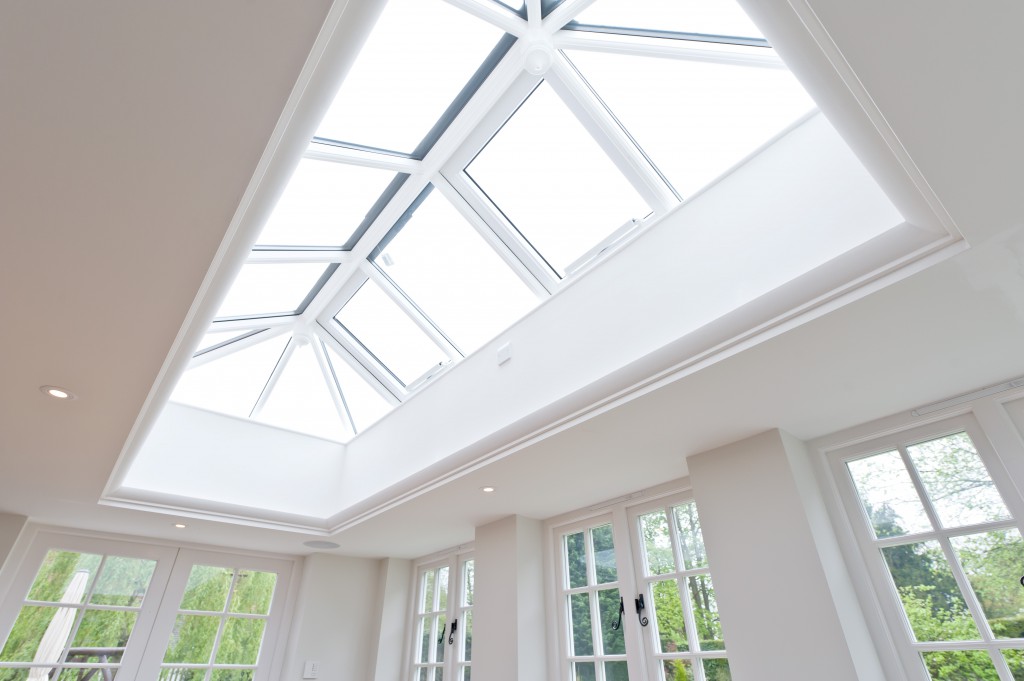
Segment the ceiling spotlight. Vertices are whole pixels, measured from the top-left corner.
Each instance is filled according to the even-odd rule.
[[[492,486],[485,486],[481,488],[481,492],[482,491],[486,493],[490,493],[494,492],[496,488]]]
[[[183,529],[187,527],[186,524],[180,523],[174,523],[174,527],[179,529]]]
[[[54,398],[64,400],[70,400],[77,399],[75,395],[67,389],[51,385],[44,385],[39,388],[42,393]]]

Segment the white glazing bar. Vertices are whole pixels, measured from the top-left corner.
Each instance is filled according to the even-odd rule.
[[[191,369],[253,346],[281,335],[290,331],[292,327],[286,326],[282,326],[262,331],[210,350],[192,358],[188,366]],[[247,330],[240,330],[239,335],[243,334]],[[266,328],[262,325],[256,328]]]
[[[447,2],[517,37],[523,37],[527,31],[527,22],[508,9],[490,0],[444,0]]]
[[[450,180],[443,175],[435,179],[434,187],[441,192],[530,289],[541,299],[547,299],[558,286],[558,281],[543,264],[536,262],[532,254],[522,247],[514,250],[509,246],[508,242],[516,243],[516,239],[510,234],[506,234],[504,239],[497,233],[508,229],[503,223],[502,219],[492,211],[489,202],[481,201],[474,207],[466,198],[474,193],[475,189],[462,173],[458,173]]]
[[[544,20],[543,24],[544,30],[550,34],[553,34],[560,30],[579,13],[592,4],[596,0],[565,0],[550,13]]]
[[[409,174],[413,174],[419,171],[422,162],[418,160],[396,155],[377,152],[371,150],[348,147],[316,142],[310,142],[304,157],[311,159],[342,163],[359,166],[387,170]]]
[[[562,31],[554,35],[553,40],[556,48],[598,51],[638,56],[648,56],[731,65],[738,65],[787,70],[786,66],[772,49],[701,42],[599,33],[590,33],[583,31]]]
[[[326,380],[331,397],[339,416],[348,432],[354,435],[358,432],[335,374],[331,367],[319,335],[312,335],[310,340],[319,368]]]
[[[402,402],[402,388],[389,376],[384,376],[376,366],[369,368],[363,361],[363,354],[346,336],[343,330],[338,328],[336,333],[332,333],[331,329],[318,323],[314,327],[316,336],[329,346],[343,358],[352,358],[348,365],[393,407],[399,406]],[[370,361],[367,357],[366,362]]]
[[[296,346],[295,339],[293,338],[289,340],[263,389],[249,415],[250,418],[256,418],[269,398],[282,373],[293,353]]]
[[[548,74],[547,81],[567,106],[651,208],[655,215],[660,215],[679,203],[680,199],[603,105],[564,57],[559,55]],[[640,219],[645,216],[633,216]]]
[[[542,16],[542,4],[541,0],[526,0],[527,20],[529,29],[532,31],[538,31],[541,29],[543,17]]]
[[[353,258],[350,252],[337,250],[329,250],[297,249],[295,250],[253,250],[247,259],[247,263],[336,263],[343,264],[352,262]]]
[[[418,308],[393,282],[372,264],[365,261],[362,265],[364,271],[370,279],[374,281],[415,323],[451,360],[457,361],[465,355],[425,313]],[[432,371],[427,374],[433,376]]]

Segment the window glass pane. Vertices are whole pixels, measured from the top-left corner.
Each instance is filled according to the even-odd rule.
[[[60,603],[82,603],[92,580],[101,562],[102,556],[94,554],[84,554],[70,551],[50,550],[45,557],[28,595],[27,600]]]
[[[420,618],[419,627],[420,636],[419,637],[420,643],[418,651],[418,655],[417,662],[424,663],[428,661],[430,646],[431,629],[433,622],[433,618],[429,616]]]
[[[699,518],[695,502],[690,502],[673,508],[678,532],[677,538],[683,555],[684,569],[707,568],[707,556],[704,547]]]
[[[158,681],[204,681],[206,673],[206,669],[193,669],[182,667],[163,667]]]
[[[651,587],[652,599],[655,615],[654,619],[657,623],[660,647],[661,652],[668,653],[688,651],[689,648],[685,630],[683,609],[676,579],[652,582]]]
[[[467,662],[472,660],[473,617],[472,611],[465,611],[459,625],[462,630],[463,642],[463,656],[462,660]]]
[[[316,357],[313,347],[307,339],[293,338],[294,348],[262,407],[255,416],[258,420],[273,425],[334,440],[342,441],[350,439],[354,433],[345,427],[329,389],[326,378]]]
[[[1002,653],[1010,669],[1014,681],[1024,681],[1024,650],[1012,649],[1014,650],[1003,650]]]
[[[603,26],[637,28],[643,29],[750,38],[764,38],[737,3],[732,0],[597,0],[575,18],[579,23]]]
[[[462,606],[473,606],[473,597],[475,581],[475,568],[473,559],[463,562],[463,593]]]
[[[896,450],[851,461],[847,465],[875,535],[880,538],[927,531],[933,529],[900,454]]]
[[[207,664],[210,660],[215,638],[220,622],[220,618],[212,616],[186,615],[178,614],[164,658],[164,663],[199,664]]]
[[[954,579],[948,563],[938,543],[933,541],[882,548],[882,552],[903,606],[905,614],[918,641],[980,640],[980,635]]]
[[[598,604],[600,621],[599,625],[602,637],[603,649],[600,654],[626,654],[623,631],[620,618],[620,593],[618,589],[604,589],[597,592]],[[616,630],[612,627],[617,621],[620,625]]]
[[[690,661],[679,659],[665,659],[663,662],[664,681],[693,681],[694,677]]]
[[[652,575],[664,574],[675,571],[675,560],[670,538],[667,517],[663,509],[659,511],[643,515],[639,519],[641,536],[644,543],[645,555],[646,575]]]
[[[0,654],[0,662],[57,662],[62,654],[78,611],[72,608],[25,606],[21,610],[4,647]],[[41,645],[45,635],[49,632],[46,645]]]
[[[599,96],[683,198],[687,198],[713,181],[815,106],[791,73],[782,69],[583,51],[569,51],[568,55]]]
[[[156,561],[151,560],[113,556],[109,556],[104,564],[90,600],[91,604],[137,607],[141,605],[156,566]]]
[[[981,534],[952,538],[951,543],[979,601],[994,635],[998,638],[1024,638],[1024,592],[1019,581],[1024,565],[1024,544],[1018,529],[1004,529]]]
[[[401,230],[374,261],[438,327],[466,354],[475,350],[522,317],[538,303],[537,297],[439,191],[432,191]]]
[[[574,588],[588,585],[586,555],[583,531],[565,536],[565,553],[569,588]]]
[[[907,451],[919,474],[943,526],[952,527],[1010,518],[1009,514],[1002,499],[971,441],[966,432],[907,447]]]
[[[210,677],[211,681],[252,681],[255,673],[253,670],[235,669],[214,669]],[[176,681],[176,679],[168,679],[168,681]],[[203,678],[200,675],[199,679]]]
[[[341,247],[349,241],[395,176],[393,172],[309,158],[301,160],[256,242],[256,246],[317,247]]]
[[[957,681],[970,679],[970,681],[999,681],[999,676],[988,653],[981,650],[926,652],[922,655],[931,679],[935,681]]]
[[[84,614],[74,639],[68,660],[76,662],[119,663],[135,624],[138,614],[132,611],[87,610]],[[77,649],[97,649],[93,650],[75,650]]]
[[[338,321],[404,385],[408,385],[449,359],[442,351],[386,293],[374,281],[366,281],[334,318]]]
[[[245,418],[249,416],[282,354],[289,337],[285,335],[279,335],[187,370],[177,384],[171,396],[172,401]]]
[[[276,584],[277,577],[276,573],[245,570],[240,570],[232,595],[229,612],[236,613],[265,615],[269,614],[271,602]]]
[[[628,681],[628,664],[624,661],[613,661],[604,663],[605,677],[606,681]]]
[[[731,681],[732,678],[727,659],[723,658],[715,658],[713,659],[705,659],[703,662],[706,681]]]
[[[435,592],[436,574],[435,570],[428,570],[423,576],[423,596],[420,609],[421,612],[430,612],[435,610],[435,601],[434,596]]]
[[[447,645],[447,638],[448,634],[446,630],[447,628],[446,615],[443,614],[436,616],[436,626],[437,638],[435,641],[435,662],[443,662]]]
[[[596,677],[595,662],[575,662],[572,664],[573,670],[573,677],[574,681],[595,681]]]
[[[297,313],[304,302],[328,268],[322,263],[250,263],[243,266],[217,313],[216,318],[258,317]]]
[[[594,654],[592,634],[591,615],[588,593],[576,593],[569,596],[572,654],[577,656],[590,655]]]
[[[698,575],[687,578],[687,586],[692,606],[699,644],[701,650],[724,650],[724,644],[719,614],[713,586],[709,575]]]
[[[595,141],[547,84],[542,83],[467,168],[467,172],[516,228],[560,275],[564,275],[567,267],[613,232],[631,220],[644,218],[651,209]]]
[[[590,530],[595,565],[596,579],[597,585],[617,581],[617,573],[611,524],[607,524]]]
[[[443,567],[438,570],[437,584],[438,600],[438,605],[437,609],[443,611],[447,609],[448,598],[449,568],[447,567]]]
[[[190,610],[220,612],[224,610],[233,574],[232,570],[214,566],[194,565],[191,570],[184,594],[180,606],[180,610]],[[179,663],[185,660],[172,660]]]
[[[329,361],[335,377],[340,387],[350,414],[354,422],[357,432],[361,432],[392,410],[392,405],[375,389],[353,369],[351,365],[331,346],[325,344]]]
[[[412,153],[483,62],[502,36],[500,30],[440,0],[390,0],[342,84],[334,101],[316,133],[318,137],[408,153]]]
[[[225,623],[223,634],[218,646],[216,664],[236,664],[251,665],[256,664],[262,640],[263,632],[267,621],[259,618],[238,618],[228,617]]]

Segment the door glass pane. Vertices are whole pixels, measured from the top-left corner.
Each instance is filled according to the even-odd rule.
[[[430,648],[431,629],[433,621],[432,617],[428,616],[426,617],[421,617],[419,621],[420,641],[417,662],[421,663],[425,663],[429,661],[428,657]]]
[[[429,612],[436,610],[434,596],[435,592],[436,574],[435,570],[428,570],[423,576],[423,597],[420,609],[421,612]]]
[[[628,673],[627,662],[623,661],[610,661],[604,663],[605,681],[628,681],[629,678]]]
[[[179,614],[176,619],[169,643],[164,658],[164,663],[205,664],[209,663],[221,618],[213,616],[187,615]]]
[[[970,681],[999,681],[999,676],[988,653],[980,650],[925,652],[922,656],[931,678],[935,681],[957,681],[970,679]]]
[[[750,66],[587,51],[568,51],[568,56],[597,94],[684,199],[689,197],[716,179],[814,107],[814,103],[792,75],[787,70]]]
[[[468,560],[463,563],[463,593],[462,606],[473,606],[473,597],[475,585],[475,569],[473,560]]]
[[[238,618],[230,617],[226,620],[221,640],[218,646],[216,658],[216,664],[229,664],[256,665],[266,620],[253,618]]]
[[[652,211],[605,153],[548,85],[542,83],[466,169],[468,174],[557,273],[564,276],[566,268],[605,238],[631,220],[644,218]]]
[[[572,635],[572,655],[581,656],[594,655],[589,597],[588,593],[577,593],[569,596],[570,615]]]
[[[892,451],[848,462],[847,465],[874,533],[879,538],[928,531],[932,528],[908,471],[898,451]]]
[[[700,649],[705,650],[724,650],[724,644],[720,620],[714,590],[709,575],[698,575],[687,578],[687,587],[691,601]]]
[[[92,554],[86,554],[68,551],[51,550],[46,555],[29,592],[27,600],[60,603],[82,603],[103,556]]]
[[[689,570],[693,569],[704,568],[708,566],[706,553],[704,546],[699,518],[695,502],[690,502],[673,508],[678,533],[677,538],[683,557],[684,569]]]
[[[256,246],[313,247],[327,247],[342,248],[360,227],[370,210],[396,175],[389,171],[307,158],[301,160],[256,242]]]
[[[255,673],[253,670],[231,669],[214,669],[211,675],[211,681],[252,681]],[[172,678],[167,681],[177,681]],[[198,679],[202,679],[201,675]]]
[[[448,357],[374,281],[366,281],[334,318],[340,323],[404,385],[409,385],[435,367],[448,361]]]
[[[663,667],[664,681],[693,681],[694,678],[693,671],[690,661],[679,659],[667,659],[663,661]]]
[[[334,101],[316,133],[318,137],[409,153],[414,150],[484,61],[503,34],[500,30],[462,10],[437,0],[390,0],[337,93]]]
[[[595,662],[573,662],[573,677],[574,681],[595,681],[596,677]]]
[[[978,630],[969,612],[938,542],[931,541],[883,548],[882,552],[903,606],[905,614],[918,641],[971,640],[981,639]]]
[[[604,26],[633,28],[751,38],[764,38],[761,33],[746,15],[739,5],[731,0],[601,0],[591,5],[575,18],[580,23]]]
[[[314,292],[314,288],[328,268],[323,263],[249,263],[243,266],[214,318],[240,318],[295,314],[309,295]]]
[[[233,592],[229,611],[233,613],[268,615],[277,579],[277,574],[270,572],[263,572],[248,570],[240,570]]]
[[[952,527],[1010,518],[1009,514],[1002,499],[968,435],[964,432],[908,447],[907,451],[924,484],[928,495],[944,527]]]
[[[134,607],[140,607],[156,566],[156,561],[143,559],[109,556],[105,562],[90,599],[91,604]]]
[[[620,593],[618,589],[605,589],[597,592],[600,621],[599,625],[602,636],[603,649],[600,654],[610,655],[626,653],[622,623],[620,619]],[[620,623],[617,629],[612,629],[616,622]]]
[[[669,532],[667,516],[663,510],[639,516],[640,532],[644,544],[646,572],[647,575],[656,575],[674,572],[676,568]]]
[[[171,396],[171,401],[241,417],[249,417],[274,368],[280,359],[289,339],[288,335],[280,335],[187,370],[177,384]]]
[[[77,610],[72,608],[25,606],[21,610],[4,647],[0,654],[0,662],[57,662],[62,654],[73,625]],[[47,644],[41,645],[45,635]]]
[[[617,572],[612,532],[612,526],[608,524],[590,530],[595,565],[596,583],[603,584],[617,581]]]
[[[184,594],[180,606],[180,610],[188,610],[220,612],[224,610],[233,574],[232,570],[215,566],[194,565],[191,570]]]
[[[354,435],[345,425],[329,389],[326,377],[320,366],[313,347],[308,340],[297,337],[293,341],[294,348],[261,408],[255,415],[259,421],[280,427],[338,441],[346,441]]]
[[[716,658],[714,659],[705,659],[703,663],[706,681],[731,681],[732,678],[727,659],[723,658]]]
[[[468,662],[472,660],[473,617],[471,611],[464,611],[463,618],[460,622],[460,628],[462,629],[463,643],[463,661]]]
[[[652,601],[657,625],[661,652],[669,653],[689,651],[689,647],[685,630],[683,610],[676,579],[655,581],[651,585]]]
[[[477,349],[524,316],[538,303],[538,299],[497,253],[440,192],[432,191],[398,233],[374,259],[374,263],[466,354]]]
[[[437,584],[438,598],[438,610],[446,610],[448,601],[449,567],[443,567],[438,570]]]
[[[436,617],[436,627],[437,637],[435,641],[436,651],[434,661],[439,663],[444,661],[448,635],[446,615],[441,614]]]
[[[1024,650],[1011,649],[1001,651],[1007,663],[1011,672],[1012,678],[1016,681],[1024,681]]]
[[[586,552],[583,531],[565,536],[565,553],[569,587],[574,588],[588,585],[587,573]]]
[[[137,613],[129,611],[88,610],[84,614],[73,642],[68,660],[76,662],[111,663],[119,663],[136,622]]]
[[[976,535],[952,538],[951,543],[979,601],[994,635],[998,638],[1024,638],[1024,592],[1019,581],[1024,565],[1024,543],[1018,529],[1004,529]]]

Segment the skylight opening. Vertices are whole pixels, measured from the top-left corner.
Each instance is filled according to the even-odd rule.
[[[514,36],[527,33],[527,4],[513,0],[475,0],[484,11],[462,6],[467,0],[389,0],[263,229],[171,400],[345,442],[372,424],[454,363],[487,344],[603,255],[717,179],[814,107],[753,25],[730,0],[594,0],[575,17],[561,16],[586,3],[539,2],[540,14],[570,23],[550,37],[530,35],[553,52],[553,62],[543,77],[528,69]]]

